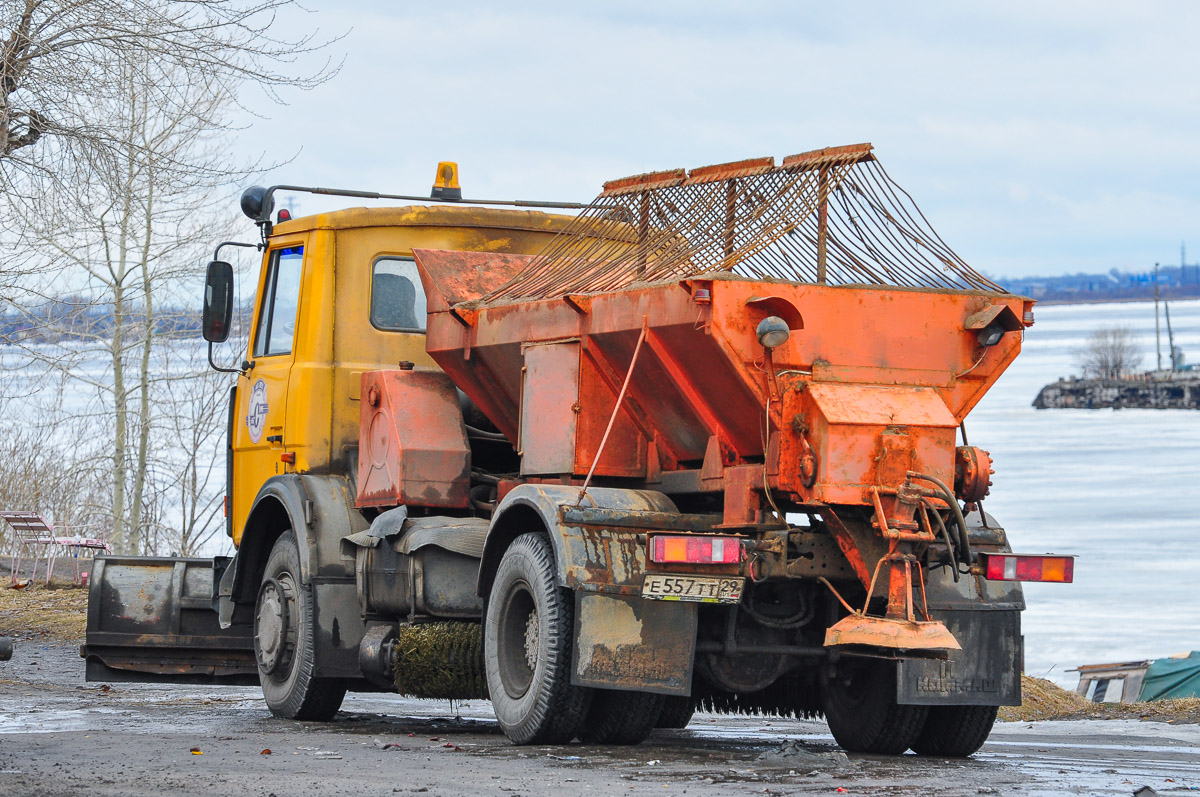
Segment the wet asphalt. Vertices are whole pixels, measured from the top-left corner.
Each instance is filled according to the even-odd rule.
[[[17,639],[12,660],[0,663],[0,795],[277,795],[464,795],[482,797],[582,795],[998,794],[1085,795],[1181,794],[1200,794],[1200,727],[1128,720],[1021,723],[998,723],[988,743],[973,758],[960,760],[846,755],[837,748],[822,722],[699,714],[685,731],[657,731],[637,747],[582,745],[516,747],[498,731],[486,700],[455,705],[374,694],[349,696],[333,723],[306,723],[272,719],[256,688],[86,684],[75,646],[44,646]]]

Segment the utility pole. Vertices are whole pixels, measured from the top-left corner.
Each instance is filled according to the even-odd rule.
[[[1164,302],[1164,311],[1168,334],[1169,351],[1170,355],[1171,371],[1174,372],[1179,369],[1176,359],[1176,349],[1173,340],[1173,333],[1170,319],[1169,308],[1169,302]]]
[[[1156,261],[1154,272],[1154,291],[1155,313],[1156,336],[1157,370],[1162,371],[1162,365],[1159,314],[1159,286],[1158,281],[1159,265]]]

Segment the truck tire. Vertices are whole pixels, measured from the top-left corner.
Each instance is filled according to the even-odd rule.
[[[277,539],[267,560],[255,608],[254,645],[261,686],[268,707],[273,715],[287,719],[324,721],[330,719],[337,713],[347,689],[340,679],[316,678],[313,599],[311,589],[302,584],[298,549],[294,534],[289,530]]]
[[[662,712],[664,695],[620,690],[594,689],[590,707],[580,733],[580,740],[586,743],[628,745],[636,745],[645,740],[656,727]]]
[[[916,753],[927,756],[950,757],[966,757],[976,752],[988,738],[998,713],[998,707],[994,706],[931,706],[922,731],[911,746]]]
[[[894,664],[875,660],[843,661],[836,676],[825,682],[823,693],[823,708],[830,731],[840,746],[850,752],[897,755],[903,753],[915,742],[922,730],[928,711],[926,706],[899,705],[896,701],[896,672]]]
[[[515,539],[505,552],[495,575],[485,612],[484,639],[485,667],[489,691],[499,724],[508,738],[518,744],[570,742],[579,732],[589,706],[592,690],[571,685],[574,593],[558,586],[552,549],[544,534],[528,533]]]
[[[666,729],[682,729],[687,727],[695,712],[695,704],[691,696],[672,696],[665,697],[662,709],[656,727]]]

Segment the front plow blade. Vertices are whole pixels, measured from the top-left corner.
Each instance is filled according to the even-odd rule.
[[[961,646],[942,622],[935,620],[922,621],[876,617],[855,614],[846,617],[827,629],[824,645],[828,647],[852,645],[900,650],[931,651],[961,650]]]
[[[86,660],[86,681],[155,682],[252,685],[258,682],[251,627],[238,624],[222,631],[212,605],[214,564],[212,559],[105,556],[94,559],[89,589],[86,643],[79,652]]]

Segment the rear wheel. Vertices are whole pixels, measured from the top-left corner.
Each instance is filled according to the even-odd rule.
[[[921,755],[947,757],[964,757],[973,754],[984,744],[990,733],[998,713],[998,706],[934,706],[929,708],[927,718],[921,733],[911,746],[914,751]]]
[[[294,534],[288,530],[277,539],[267,560],[255,608],[254,641],[260,681],[268,708],[277,717],[300,720],[329,720],[336,714],[345,696],[346,688],[339,679],[316,678],[314,613],[311,588],[302,584],[298,549]]]
[[[592,690],[570,685],[574,599],[572,591],[558,586],[552,549],[544,534],[528,533],[517,538],[505,552],[496,574],[487,605],[484,632],[485,667],[490,697],[499,723],[508,738],[518,744],[569,742],[578,734],[589,706]]]
[[[824,685],[823,708],[830,730],[838,744],[848,751],[881,754],[900,754],[914,744],[923,728],[928,711],[926,706],[899,705],[896,701],[896,672],[894,664],[875,660],[843,661],[836,675]]]
[[[662,712],[664,696],[659,694],[618,690],[596,689],[580,735],[581,742],[589,743],[630,745],[638,744],[645,740],[655,728]]]
[[[664,699],[663,708],[656,725],[657,728],[672,729],[682,729],[687,727],[695,712],[695,704],[693,698],[689,696],[668,696]]]

